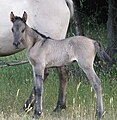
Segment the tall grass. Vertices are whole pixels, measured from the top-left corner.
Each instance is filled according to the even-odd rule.
[[[41,118],[39,119],[44,120],[91,120],[95,120],[95,113],[96,107],[95,94],[86,77],[81,74],[79,74],[80,77],[75,78],[74,79],[72,75],[69,75],[69,79],[67,91],[67,111],[63,110],[61,113],[57,114],[53,114],[52,111],[56,105],[57,98],[58,92],[58,77],[55,69],[51,69],[47,80],[45,81],[44,86],[43,107],[43,114]],[[31,65],[28,64],[24,65],[5,68],[0,70],[0,115],[2,119],[15,120],[31,120],[32,118],[33,113],[31,110],[30,114],[20,113],[20,109],[29,95],[32,88],[32,74]],[[104,107],[105,114],[104,115],[104,120],[108,120],[113,119],[111,120],[116,120],[117,116],[117,106],[116,102],[117,98],[117,81],[115,80],[110,84],[108,77],[108,75],[102,75],[100,74],[99,76],[102,80],[103,93]]]
[[[44,84],[43,106],[43,113],[40,119],[41,120],[94,120],[96,119],[95,115],[96,107],[96,98],[95,94],[84,73],[79,68],[76,63],[71,65],[67,66],[67,68],[69,72],[69,78],[67,90],[67,100],[66,98],[67,109],[62,111],[61,113],[54,113],[52,112],[54,108],[56,105],[58,93],[58,77],[55,69],[50,69],[48,78],[47,79]],[[20,112],[20,108],[24,105],[25,101],[28,97],[31,91],[33,84],[33,80],[32,69],[30,65],[29,64],[25,64],[25,65],[14,66],[12,67],[8,67],[0,69],[0,120],[32,120],[33,110],[28,114],[22,113]],[[101,80],[102,84],[103,91],[104,111],[104,115],[103,119],[106,120],[117,120],[117,103],[116,105],[117,97],[117,66],[113,67],[110,72],[104,72],[103,70],[99,70],[98,67],[95,66],[96,71]],[[85,25],[84,33],[85,31],[85,35],[100,41],[106,46],[106,30],[104,25],[97,26],[97,27],[91,23],[85,22],[84,27]],[[4,64],[3,61],[7,62],[25,59],[26,58],[25,53],[25,51],[22,52],[8,57],[0,58],[0,64]]]

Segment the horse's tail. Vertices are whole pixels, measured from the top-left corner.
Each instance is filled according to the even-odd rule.
[[[94,44],[96,51],[98,57],[106,62],[113,63],[112,59],[110,57],[105,51],[103,47],[100,43],[96,41]]]
[[[70,18],[72,18],[74,14],[74,12],[73,1],[71,0],[65,0],[69,8],[70,12]]]

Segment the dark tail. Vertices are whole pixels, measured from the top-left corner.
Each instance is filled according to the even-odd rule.
[[[103,47],[99,42],[95,42],[94,44],[96,51],[97,55],[100,59],[105,61],[106,62],[113,63],[112,59],[110,57],[105,51]]]

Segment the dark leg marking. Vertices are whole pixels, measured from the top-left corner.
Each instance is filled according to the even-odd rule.
[[[43,88],[43,80],[41,75],[37,75],[36,73],[34,83],[34,87],[35,101],[35,109],[34,114],[35,118],[37,118],[41,115],[42,111],[42,102]]]
[[[24,106],[23,107],[22,109],[21,107],[21,112],[25,111],[26,112],[32,108],[34,108],[35,101],[34,88],[34,86],[29,97],[26,101]],[[47,77],[48,77],[49,74],[48,69],[45,69],[44,76],[44,82],[45,82]]]

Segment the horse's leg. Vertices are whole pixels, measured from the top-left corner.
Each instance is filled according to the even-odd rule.
[[[43,86],[44,72],[44,67],[43,67],[39,64],[40,65],[36,65],[33,67],[34,81],[34,90],[35,100],[35,104],[34,117],[37,118],[41,115],[42,111],[42,100],[43,90]]]
[[[34,90],[34,86],[29,97],[26,101],[24,106],[23,107],[22,109],[21,107],[21,113],[22,111],[29,112],[31,109],[32,107],[33,109],[35,102]],[[48,71],[48,69],[45,69],[44,76],[44,82],[45,80],[49,74]]]
[[[62,111],[61,110],[66,108],[66,93],[67,81],[68,77],[67,72],[65,66],[61,66],[63,67],[58,67],[57,70],[59,77],[59,91],[57,105],[55,109],[54,108],[54,112],[58,111]]]
[[[94,70],[92,66],[88,67],[90,66],[86,67],[87,66],[83,67],[80,67],[83,69],[87,76],[90,81],[91,84],[94,90],[95,90],[97,102],[97,116],[98,120],[101,120],[103,112],[103,106],[102,95],[102,91],[101,82]]]

